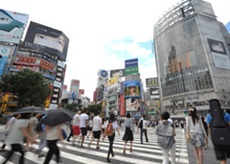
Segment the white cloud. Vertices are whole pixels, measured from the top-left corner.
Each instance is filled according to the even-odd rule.
[[[159,1],[151,0],[89,0],[80,1],[66,0],[41,0],[37,1],[25,0],[21,1],[15,0],[1,0],[1,8],[7,10],[29,14],[30,20],[62,31],[69,37],[70,41],[67,59],[67,69],[65,81],[65,84],[70,85],[71,79],[79,79],[81,82],[80,87],[85,89],[85,95],[91,98],[93,97],[93,90],[96,88],[97,74],[98,69],[109,69],[124,68],[124,60],[119,57],[119,54],[115,54],[114,52],[108,52],[108,48],[111,47],[115,50],[125,50],[134,57],[139,56],[147,60],[145,65],[140,65],[140,69],[141,77],[146,78],[156,76],[156,70],[154,62],[154,59],[149,60],[147,57],[151,52],[139,46],[138,43],[152,40],[153,36],[153,25],[159,17],[174,4],[180,1],[178,0],[163,0]],[[219,1],[215,0],[207,0],[211,2],[218,19],[224,23],[230,20],[229,15],[230,0],[224,0]],[[121,42],[117,44],[112,44],[114,40],[122,40],[128,37],[132,38],[133,43],[127,44]]]
[[[112,45],[111,46],[111,50],[120,51],[125,51],[124,53],[129,55],[134,58],[137,57],[141,57],[145,58],[148,57],[149,54],[151,54],[151,50],[145,49],[147,48],[143,48],[137,43],[116,43]]]

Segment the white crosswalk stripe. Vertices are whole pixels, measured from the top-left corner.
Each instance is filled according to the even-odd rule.
[[[132,153],[129,152],[129,143],[127,146],[126,155],[123,154],[123,146],[124,142],[122,140],[122,135],[120,136],[116,135],[113,148],[115,155],[116,156],[111,158],[111,163],[124,164],[142,164],[140,163],[149,164],[158,164],[162,163],[162,152],[161,148],[157,145],[157,137],[151,128],[148,133],[149,141],[148,143],[140,144],[140,138],[139,134],[134,134],[133,149]],[[89,140],[85,138],[84,148],[82,148],[78,145],[74,146],[73,147],[72,142],[64,142],[64,144],[58,143],[60,150],[62,163],[67,164],[77,164],[75,163],[84,164],[82,163],[89,164],[87,163],[100,164],[107,163],[106,159],[109,146],[108,138],[100,142],[100,148],[98,151],[96,148],[96,141],[91,144],[91,147],[88,147]],[[176,163],[181,164],[185,164],[189,163],[186,143],[184,139],[183,134],[179,130],[176,137]],[[26,163],[31,164],[40,164],[44,162],[45,157],[39,158],[37,157],[36,150],[39,146],[35,144],[32,146],[32,150],[25,153],[25,159]],[[15,153],[14,158],[12,155],[11,161],[7,163],[9,164],[17,163],[20,155],[19,153]],[[5,153],[0,152],[0,161],[4,160]],[[55,161],[55,157],[53,157],[50,163],[51,164],[57,163]],[[48,151],[48,147],[43,149],[45,155]],[[123,131],[120,132],[123,134]],[[6,148],[9,149],[9,147]]]

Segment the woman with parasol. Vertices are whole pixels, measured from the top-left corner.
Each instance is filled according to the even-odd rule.
[[[58,164],[60,161],[60,153],[57,143],[58,140],[62,141],[63,140],[62,129],[61,125],[64,123],[65,123],[72,120],[72,117],[59,109],[53,109],[48,111],[46,116],[43,119],[42,117],[41,123],[45,124],[46,126],[46,139],[47,145],[49,149],[48,154],[47,152],[46,158],[43,164],[49,164],[49,163],[51,159],[54,154],[56,155],[56,160]]]

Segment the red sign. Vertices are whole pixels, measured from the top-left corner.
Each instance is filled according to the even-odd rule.
[[[84,89],[79,89],[79,94],[84,95]]]

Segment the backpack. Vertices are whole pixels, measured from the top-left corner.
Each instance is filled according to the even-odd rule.
[[[215,99],[211,99],[209,103],[210,103],[210,109],[212,118],[211,127],[211,138],[213,143],[218,146],[230,146],[230,129],[227,123],[225,122],[223,110],[221,108],[219,100]]]
[[[41,132],[43,130],[41,121],[39,121],[36,125],[34,130],[37,132]]]
[[[156,133],[158,137],[158,140],[157,141],[159,146],[164,149],[171,149],[173,145],[175,142],[174,136],[173,133],[173,129],[171,121],[170,123],[169,121],[167,125],[164,125],[161,121],[161,124],[160,122],[156,129]]]
[[[139,128],[143,128],[143,118],[140,122],[139,126],[137,127]]]
[[[114,131],[113,127],[112,122],[109,122],[105,130],[105,135],[108,136],[112,136],[114,132]]]

